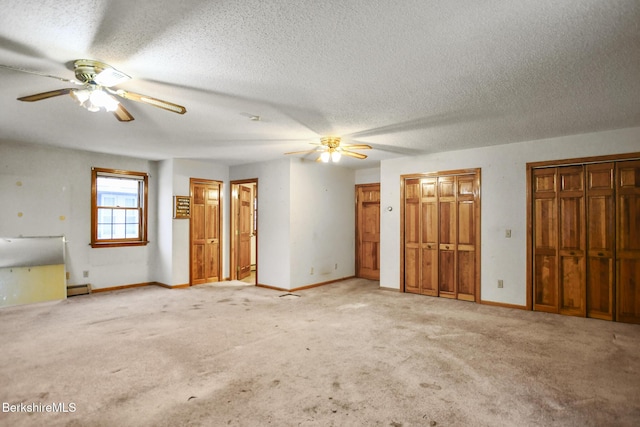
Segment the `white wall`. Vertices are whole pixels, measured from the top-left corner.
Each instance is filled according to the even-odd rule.
[[[158,256],[155,265],[156,281],[163,284],[170,285],[180,284],[173,281],[173,222],[172,218],[173,214],[173,159],[158,162],[158,211],[157,250]]]
[[[230,209],[229,184],[229,168],[211,161],[199,160],[173,159],[173,195],[190,195],[190,178],[196,178],[223,181],[220,207],[222,215],[222,237],[221,241],[222,259],[222,270],[223,278],[229,278],[229,213]],[[173,220],[173,272],[172,285],[189,283],[189,220]]]
[[[94,289],[155,281],[154,270],[157,254],[157,168],[155,162],[132,158],[116,156],[30,144],[20,144],[2,141],[0,145],[0,231],[0,237],[27,236],[51,236],[64,235],[68,241],[66,245],[66,264],[70,277],[68,284],[79,284],[90,283]],[[122,169],[149,173],[148,214],[148,238],[151,243],[145,246],[106,248],[90,248],[91,218],[91,167]],[[89,278],[83,278],[83,271],[89,271]]]
[[[380,183],[380,168],[369,168],[367,169],[360,169],[355,171],[355,184],[358,185],[363,184]]]
[[[400,288],[400,175],[407,174],[481,167],[481,300],[518,305],[526,305],[526,163],[531,162],[634,152],[640,151],[640,127],[604,132],[587,134],[474,149],[387,160],[381,163],[381,206],[393,206],[391,213],[382,208],[381,221],[381,287]],[[504,289],[497,288],[497,279],[504,279]],[[512,229],[511,239],[505,238],[505,229]]]
[[[351,276],[355,275],[355,171],[332,164],[325,164],[297,159],[292,159],[291,167],[291,218],[290,227],[291,267],[291,287],[295,288]]]
[[[257,178],[258,182],[257,190],[258,196],[258,246],[257,253],[258,283],[265,285],[286,289],[291,289],[290,271],[290,229],[289,225],[290,213],[290,181],[291,173],[290,158],[272,161],[230,167],[230,181]]]
[[[230,180],[258,178],[258,280],[260,284],[286,289],[291,289],[354,275],[355,216],[354,197],[355,172],[349,169],[297,159],[285,159],[274,161],[231,167]]]

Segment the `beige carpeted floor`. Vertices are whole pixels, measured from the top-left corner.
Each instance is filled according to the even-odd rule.
[[[69,298],[65,301],[0,309],[0,397],[2,426],[219,426],[590,426],[640,426],[640,326],[510,309],[381,290],[377,282],[355,279],[290,294],[233,283],[176,290],[148,287]],[[69,412],[45,412],[50,404]],[[31,412],[8,412],[4,409],[26,410]]]

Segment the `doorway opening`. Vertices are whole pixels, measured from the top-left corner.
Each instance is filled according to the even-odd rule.
[[[256,285],[258,281],[258,256],[257,252],[258,236],[258,178],[245,180],[231,181],[231,217],[230,280],[238,280]]]

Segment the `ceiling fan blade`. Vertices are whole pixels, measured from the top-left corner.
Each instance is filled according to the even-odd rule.
[[[343,155],[356,158],[359,159],[366,159],[367,157],[368,156],[360,153],[353,152],[346,150],[343,149],[339,152]]]
[[[75,89],[69,88],[61,89],[27,96],[18,98],[17,99],[21,101],[30,102],[38,101],[58,96],[65,95],[70,93]]]
[[[323,151],[321,150],[315,149],[313,150],[308,150],[302,151],[290,152],[284,153],[285,155],[298,154],[308,154],[320,151]]]
[[[134,117],[128,112],[122,104],[118,104],[117,110],[113,111],[114,116],[120,121],[124,122],[133,121]]]
[[[126,91],[121,89],[116,90],[109,90],[110,93],[114,94],[123,98],[147,104],[180,114],[186,113],[186,108],[183,106],[148,96]]]
[[[82,85],[84,84],[76,80],[64,78],[44,73],[25,69],[17,67],[9,66],[0,64],[0,68],[3,68],[15,71],[36,75],[55,79],[66,82],[71,83],[78,85]]]
[[[342,148],[347,149],[359,149],[357,150],[366,149],[371,149],[373,148],[369,145],[365,144],[354,144],[350,145],[345,145],[341,146]]]

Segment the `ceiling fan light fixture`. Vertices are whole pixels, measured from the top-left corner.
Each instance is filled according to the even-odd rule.
[[[339,162],[341,155],[340,151],[336,150],[335,150],[331,152],[331,158],[332,162]]]
[[[70,95],[78,104],[82,106],[89,98],[90,96],[90,91],[83,89],[71,90]]]
[[[329,151],[325,151],[321,153],[320,158],[322,162],[327,163],[328,163],[331,158],[331,154]]]
[[[341,138],[337,136],[327,136],[321,138],[321,144],[333,149],[337,148],[340,144],[341,140]]]
[[[91,112],[97,112],[103,110],[110,112],[116,111],[120,103],[112,96],[97,88],[93,89],[80,89],[70,92],[71,97],[81,106]]]
[[[99,108],[103,108],[107,111],[112,112],[117,109],[119,104],[117,100],[112,96],[99,89],[96,89],[91,92],[89,99],[94,106]]]

